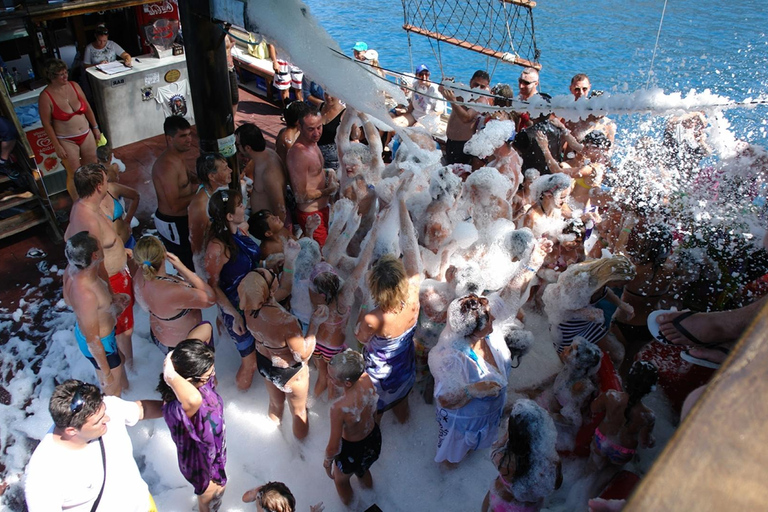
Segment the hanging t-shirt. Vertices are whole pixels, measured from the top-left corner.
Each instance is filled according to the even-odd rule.
[[[34,452],[27,467],[25,491],[29,512],[57,510],[65,510],[69,512],[89,512],[102,486],[104,479],[104,467],[99,442],[95,440],[79,450],[72,450],[54,441],[51,427]],[[125,426],[134,426],[141,416],[138,404],[115,397],[105,396],[106,413],[110,419],[107,425],[107,431],[103,436],[106,464],[106,478],[103,495],[99,504],[99,511],[146,512],[149,508],[149,492],[147,484],[143,480],[133,456],[133,447]]]
[[[194,117],[191,112],[191,108],[189,88],[187,80],[180,80],[176,82],[163,87],[158,88],[155,97],[156,101],[160,103],[166,117],[174,115],[184,117],[193,124]]]
[[[103,49],[95,49],[92,43],[86,46],[84,53],[83,60],[84,64],[89,65],[95,65],[104,62],[112,62],[116,60],[118,56],[122,55],[125,51],[122,47],[113,41],[109,40]]]

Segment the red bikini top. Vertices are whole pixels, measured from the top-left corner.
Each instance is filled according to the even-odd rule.
[[[80,102],[80,107],[71,113],[67,113],[60,108],[54,100],[50,93],[46,90],[44,91],[50,99],[53,105],[52,116],[54,120],[65,121],[69,121],[73,117],[77,115],[84,115],[87,109],[84,101],[75,88],[73,83],[69,82],[75,92],[79,102]]]

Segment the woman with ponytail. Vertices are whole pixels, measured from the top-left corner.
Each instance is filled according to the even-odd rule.
[[[185,339],[190,330],[202,322],[202,310],[215,304],[215,294],[210,286],[182,263],[173,253],[167,253],[161,241],[153,236],[144,236],[137,243],[133,251],[133,258],[139,270],[134,277],[134,290],[137,301],[143,309],[150,313],[150,338],[165,353],[178,344],[179,340]],[[176,269],[179,274],[171,276],[166,273],[166,261]]]
[[[208,215],[211,221],[206,233],[205,269],[208,276],[208,282],[214,290],[221,318],[241,357],[241,364],[236,375],[236,385],[242,391],[249,389],[252,383],[257,366],[254,338],[247,329],[243,310],[239,309],[240,302],[238,287],[243,278],[253,270],[261,267],[261,255],[259,245],[240,226],[245,223],[245,207],[239,190],[221,189],[212,194],[208,204]]]

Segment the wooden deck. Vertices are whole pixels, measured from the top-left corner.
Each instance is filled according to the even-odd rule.
[[[25,293],[25,287],[37,285],[42,275],[38,267],[41,260],[26,257],[27,252],[34,247],[43,251],[48,255],[44,258],[49,267],[65,268],[66,264],[63,243],[55,243],[45,224],[41,225],[0,241],[0,319],[10,316],[16,309]],[[116,149],[114,153],[126,166],[126,171],[120,175],[120,182],[139,191],[141,199],[136,216],[141,224],[134,232],[139,234],[142,229],[151,225],[151,214],[156,210],[156,196],[151,180],[151,169],[157,157],[166,147],[164,136],[160,135]],[[280,118],[281,113],[279,107],[240,88],[240,100],[235,118],[236,127],[248,121],[261,127],[268,146],[273,148],[276,135],[284,125]],[[64,192],[53,197],[53,204],[57,211],[68,212],[71,206],[69,196]],[[190,169],[194,169],[195,160],[199,154],[196,137],[193,143],[196,148],[189,152],[188,163]],[[49,284],[52,293],[59,290],[62,284],[59,277]]]

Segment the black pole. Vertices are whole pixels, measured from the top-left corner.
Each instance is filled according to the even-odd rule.
[[[225,33],[220,25],[212,22],[209,0],[187,0],[178,3],[184,41],[186,59],[198,137],[201,151],[222,153],[227,158],[232,169],[236,170],[233,109],[231,99],[224,37]],[[239,187],[239,178],[236,173],[233,177],[233,184]]]

